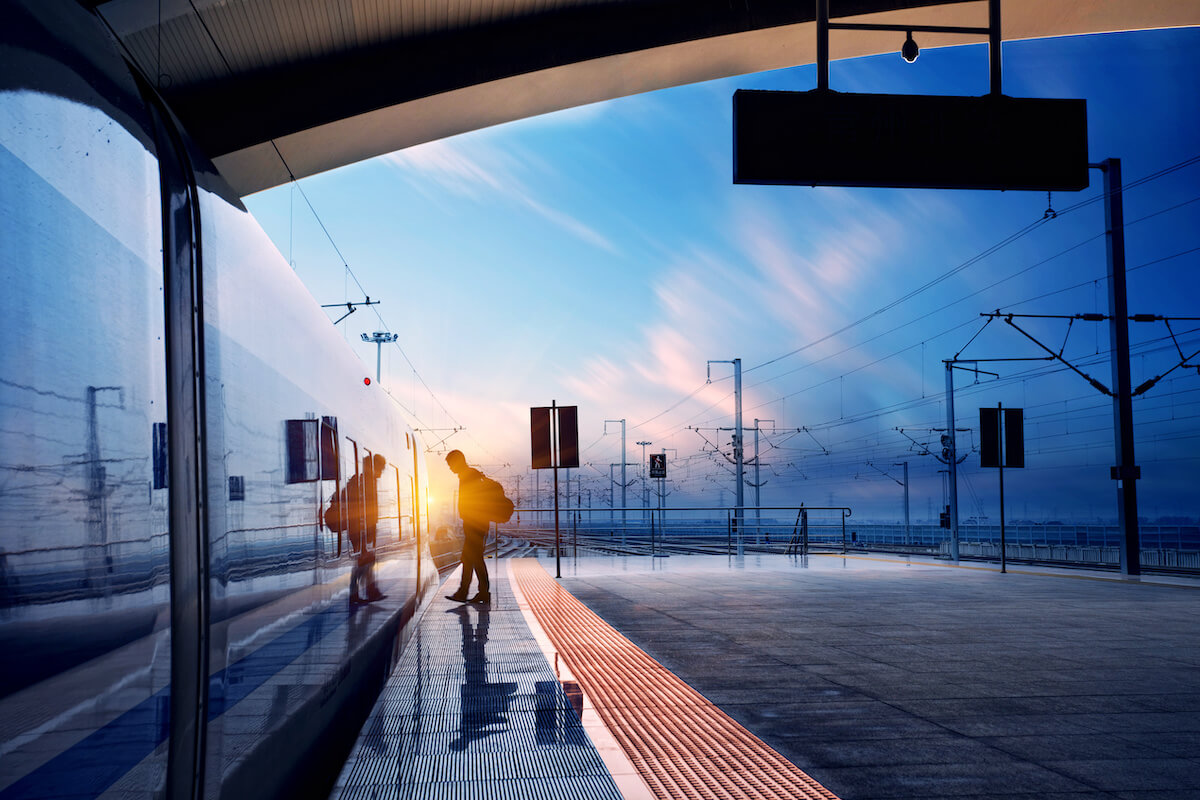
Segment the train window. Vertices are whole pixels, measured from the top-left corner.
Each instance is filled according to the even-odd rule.
[[[164,489],[168,487],[168,453],[167,424],[163,422],[154,422],[152,432],[152,457],[153,489]]]
[[[319,453],[318,448],[318,420],[313,419],[285,420],[286,439],[286,483],[315,482],[318,478]]]
[[[337,437],[337,418],[332,416],[325,416],[321,418],[320,447],[321,480],[339,480],[338,444]]]
[[[244,476],[234,475],[228,476],[229,501],[245,501],[245,491]]]
[[[396,507],[397,519],[398,539],[403,541],[404,535],[404,526],[403,522],[404,516],[404,507],[400,500],[403,496],[401,489],[401,481],[400,472],[397,466],[391,465],[394,473],[396,492]]]

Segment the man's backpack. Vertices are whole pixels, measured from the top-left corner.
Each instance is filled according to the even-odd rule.
[[[506,497],[502,485],[498,482],[485,476],[481,476],[479,486],[477,490],[477,501],[481,515],[486,517],[489,521],[500,523],[507,523],[512,517],[515,508],[513,502]]]
[[[346,507],[344,502],[345,498],[345,488],[339,494],[335,494],[331,499],[330,503],[323,513],[323,520],[326,527],[333,533],[345,532],[349,526],[349,521]]]

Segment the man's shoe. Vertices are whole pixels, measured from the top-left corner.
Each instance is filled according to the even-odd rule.
[[[373,586],[368,592],[366,599],[366,602],[374,602],[384,599],[388,596],[381,592],[378,588]]]
[[[446,598],[452,601],[459,602],[468,602],[468,596],[466,591],[461,590],[451,595],[447,595]]]
[[[470,599],[471,603],[487,604],[491,602],[491,597],[490,592],[479,592],[476,596]]]

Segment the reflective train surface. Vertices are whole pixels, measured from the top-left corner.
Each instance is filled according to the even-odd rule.
[[[390,397],[381,391],[253,219],[188,139],[144,77],[131,70],[107,28],[81,5],[60,0],[3,0],[0,17],[0,798],[323,797],[438,578],[429,551],[424,449]],[[368,605],[347,602],[354,559],[347,537],[322,526],[322,508],[378,454],[387,462],[378,480],[377,578],[388,598]]]

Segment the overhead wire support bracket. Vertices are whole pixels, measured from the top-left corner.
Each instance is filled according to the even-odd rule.
[[[1106,396],[1113,396],[1112,390],[1095,378],[1087,374],[1063,357],[1061,353],[1056,353],[1031,334],[1016,324],[1013,320],[1014,314],[1002,314],[998,312],[984,312],[982,316],[1003,316],[1005,322],[1050,355],[1043,360],[1057,360],[1082,377],[1096,389]],[[1074,320],[1076,316],[1060,317]],[[1077,316],[1082,319],[1082,314]]]
[[[425,453],[434,453],[436,448],[442,445],[451,438],[455,434],[464,430],[463,426],[458,426],[453,428],[420,428],[414,429],[415,432],[422,433],[428,432],[433,433],[437,433],[448,432],[448,434],[426,448]],[[442,452],[439,449],[435,452]]]
[[[824,446],[806,426],[802,426],[800,430],[808,434],[817,445],[821,448],[823,455],[827,456],[831,455],[830,451]]]
[[[1132,396],[1136,397],[1146,392],[1161,380],[1176,369],[1183,368],[1196,368],[1200,373],[1200,364],[1190,364],[1186,363],[1200,354],[1200,349],[1189,356],[1185,356],[1174,332],[1171,328],[1169,319],[1159,317],[1165,324],[1180,357],[1180,361],[1165,372],[1153,378],[1146,381],[1133,390]],[[1151,316],[1149,315],[1134,315],[1138,316]],[[1151,321],[1149,320],[1134,320],[1138,321]]]
[[[870,467],[886,477],[894,481],[899,485],[904,486],[904,482],[891,475],[886,471],[881,469],[871,461],[867,461],[866,465]]]
[[[368,294],[364,301],[358,302],[348,301],[344,303],[328,304],[322,304],[321,308],[339,308],[344,306],[349,310],[332,323],[336,325],[356,311],[358,306],[367,306],[378,305],[382,301],[371,301]]]
[[[1058,360],[1082,376],[1101,392],[1109,396],[1113,396],[1113,392],[1099,382],[1077,369],[1063,358],[1062,354],[1065,350],[1066,338],[1064,338],[1063,349],[1057,354],[1012,322],[1013,318],[1065,319],[1069,321],[1067,336],[1075,320],[1100,322],[1110,320],[1112,316],[1098,313],[1087,313],[1068,315],[1038,314],[1006,314],[998,310],[994,312],[981,312],[981,316],[989,317],[989,323],[992,318],[1004,317],[1006,322],[1051,354],[1041,360]],[[1180,321],[1200,321],[1200,317],[1167,317],[1159,315],[1142,313],[1129,315],[1127,319],[1132,322],[1164,322],[1180,357],[1180,362],[1165,372],[1146,381],[1131,392],[1130,397],[1136,397],[1143,394],[1176,369],[1183,368],[1200,370],[1200,364],[1186,363],[1200,354],[1200,349],[1189,355],[1185,355],[1170,324],[1171,320]]]

